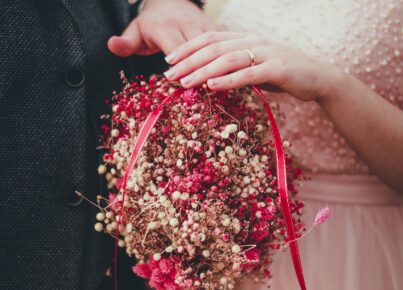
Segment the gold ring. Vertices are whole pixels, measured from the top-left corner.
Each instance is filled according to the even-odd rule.
[[[247,52],[250,59],[250,66],[254,66],[256,64],[255,61],[255,55],[250,51],[252,50],[246,49],[243,50]]]

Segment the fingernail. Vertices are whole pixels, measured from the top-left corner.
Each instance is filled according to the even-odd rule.
[[[165,61],[170,64],[175,60],[176,56],[176,52],[173,52],[169,54],[165,57]]]
[[[193,78],[191,76],[187,76],[183,78],[182,78],[180,82],[181,82],[182,86],[186,86],[192,82]]]
[[[169,70],[165,72],[164,73],[165,77],[169,79],[172,79],[174,77],[175,73],[176,72],[172,69]]]

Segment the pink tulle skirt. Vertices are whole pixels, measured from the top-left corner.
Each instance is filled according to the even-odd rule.
[[[329,206],[331,210],[331,218],[299,241],[301,257],[308,289],[317,290],[403,290],[403,194],[398,194],[382,183],[376,177],[365,175],[313,175],[311,181],[305,181],[300,189],[300,193],[298,198],[306,202],[305,220],[308,228],[313,222],[316,214],[322,207]],[[272,270],[274,277],[270,283],[273,290],[290,290],[299,289],[288,250],[275,256]],[[248,281],[239,286],[238,289],[267,289],[267,284],[255,284]]]

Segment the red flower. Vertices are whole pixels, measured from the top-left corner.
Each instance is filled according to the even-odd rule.
[[[259,243],[260,242],[269,235],[269,230],[267,224],[263,222],[260,222],[255,225],[253,229],[253,233],[251,234],[251,238],[255,243]]]
[[[165,283],[164,284],[164,288],[162,289],[171,290],[180,290],[181,288],[177,285],[172,282],[167,282]]]
[[[199,98],[198,93],[197,91],[193,89],[188,89],[190,90],[185,90],[183,94],[183,101],[187,103],[187,105],[191,106],[198,102]]]
[[[158,261],[152,260],[148,263],[144,263],[135,265],[132,269],[134,273],[141,277],[149,280],[149,285],[154,288],[158,290],[163,290],[167,289],[176,290],[180,290],[180,287],[175,284],[176,272],[176,263],[179,263],[179,260],[174,256],[168,258],[163,258]]]
[[[162,259],[159,263],[159,267],[164,274],[168,274],[172,271],[174,270],[174,263],[169,259]]]
[[[245,257],[246,255],[247,260],[252,262],[257,263],[259,262],[260,258],[261,251],[257,248],[253,248],[245,252]]]
[[[166,281],[166,275],[158,268],[154,268],[152,271],[150,280],[150,284],[153,283],[153,284],[155,283],[157,284],[162,283]]]
[[[142,264],[138,264],[132,267],[132,271],[140,277],[146,279],[150,279],[151,275],[151,268],[149,264],[143,263]]]

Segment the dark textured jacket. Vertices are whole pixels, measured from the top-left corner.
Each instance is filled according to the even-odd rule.
[[[118,58],[107,51],[106,42],[110,36],[121,32],[130,18],[127,0],[36,0],[6,1],[0,0],[0,7],[0,217],[0,289],[99,289],[113,253],[113,239],[93,231],[96,209],[76,196],[74,190],[79,190],[92,199],[101,191],[96,171],[99,154],[96,149],[98,139],[97,132],[99,115],[106,110],[103,105],[105,99],[111,96],[112,91],[120,88],[118,73],[121,68],[133,73],[127,60]],[[142,289],[132,281],[125,280],[124,273],[130,271],[129,265],[120,265],[120,289]],[[142,68],[146,63],[148,69],[152,70],[149,59],[143,60],[138,59],[133,62],[135,68]],[[85,31],[86,27],[99,27],[98,31]],[[86,11],[86,5],[93,5],[94,11]]]

